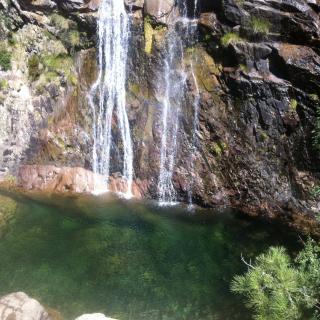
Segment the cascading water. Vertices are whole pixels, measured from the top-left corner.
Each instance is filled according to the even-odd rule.
[[[104,192],[108,190],[108,181],[110,174],[110,169],[111,149],[113,141],[113,123],[116,122],[122,143],[123,161],[123,178],[126,183],[127,189],[125,193],[125,197],[131,197],[132,191],[133,169],[133,151],[128,117],[126,111],[126,67],[129,36],[129,19],[124,5],[124,1],[118,0],[102,0],[99,11],[98,32],[99,37],[98,60],[99,73],[96,81],[91,88],[89,95],[89,102],[92,108],[93,116],[93,135],[94,139],[93,152],[93,171],[97,174],[104,176],[104,186],[101,191],[101,185],[96,184],[95,192]]]
[[[195,20],[197,5],[197,0],[195,0],[193,17],[189,20],[186,0],[179,0],[178,7],[181,15],[168,25],[168,33],[166,39],[166,49],[164,63],[164,67],[162,71],[162,79],[158,79],[158,83],[165,83],[164,89],[159,85],[157,91],[162,104],[161,129],[160,170],[158,184],[158,195],[160,204],[165,205],[175,204],[176,198],[176,192],[172,181],[178,144],[179,116],[182,110],[182,105],[185,100],[187,73],[186,67],[184,63],[184,52],[190,41],[194,40],[194,36],[197,24]],[[196,88],[196,92],[194,102],[194,115],[191,153],[195,152],[196,138],[196,132],[198,127],[199,90],[192,62],[191,64],[191,73]],[[192,198],[191,187],[188,193],[189,202]],[[187,30],[187,36],[180,34]]]
[[[158,94],[163,97],[161,102],[162,104],[162,112],[161,123],[162,127],[161,138],[160,161],[160,171],[158,183],[158,192],[160,204],[173,204],[175,200],[176,196],[175,190],[172,181],[173,172],[177,150],[177,135],[179,127],[179,115],[181,111],[181,104],[185,89],[186,79],[186,75],[183,69],[180,65],[183,59],[183,54],[184,48],[182,40],[175,28],[177,22],[174,22],[174,24],[170,26],[167,36],[166,50],[163,70],[164,80],[164,91],[162,88],[158,88]],[[158,83],[162,83],[161,79]]]
[[[194,162],[194,157],[197,151],[198,144],[198,140],[197,136],[199,125],[199,112],[200,96],[200,92],[194,66],[193,59],[191,59],[191,74],[194,85],[194,100],[193,104],[194,108],[193,121],[193,125],[190,154],[190,158],[189,162],[190,166],[189,171],[190,176],[189,183],[188,196],[188,200],[189,206],[192,206],[192,190],[194,182],[193,177],[195,173]],[[187,32],[189,40],[192,44],[196,43],[198,39],[198,25],[197,16],[198,4],[198,0],[194,0],[194,7],[192,19]]]

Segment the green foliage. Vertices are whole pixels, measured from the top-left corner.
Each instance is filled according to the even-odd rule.
[[[77,26],[73,21],[69,20],[58,14],[54,14],[50,16],[50,22],[52,26],[53,26],[59,30],[58,37],[70,51],[73,51],[75,48],[80,46],[81,44],[80,34],[78,30],[77,31]]]
[[[215,154],[215,155],[220,157],[223,153],[227,147],[226,143],[222,142],[217,142],[219,143],[213,143],[213,144],[210,149],[211,152]]]
[[[50,16],[50,23],[55,27],[59,29],[68,29],[69,27],[69,20],[58,14],[55,13]]]
[[[314,101],[318,101],[319,100],[319,96],[317,94],[313,93],[312,94],[308,94],[309,98]]]
[[[292,111],[296,111],[298,104],[297,100],[295,99],[291,99],[290,102],[290,108]]]
[[[245,1],[246,0],[235,0],[236,4],[241,7],[242,7]]]
[[[316,111],[316,118],[315,127],[313,131],[313,141],[312,139],[313,147],[314,147],[316,151],[320,152],[320,107],[318,107]]]
[[[320,185],[316,186],[312,189],[311,195],[316,198],[320,196]]]
[[[38,55],[34,54],[28,60],[28,70],[29,78],[33,81],[35,81],[40,75],[40,60]]]
[[[68,75],[72,66],[72,59],[68,56],[63,54],[55,55],[51,54],[42,57],[42,62],[48,72],[52,72],[58,74],[63,74]]]
[[[229,44],[233,44],[243,42],[244,40],[240,37],[238,33],[232,32],[227,32],[220,40],[221,44],[223,47],[227,47]]]
[[[80,33],[76,30],[71,30],[68,35],[69,36],[69,40],[70,44],[74,47],[76,47],[80,45]]]
[[[10,32],[8,36],[8,42],[11,46],[15,46],[17,43],[17,41],[13,32]]]
[[[250,71],[249,67],[245,64],[239,64],[239,69],[244,72],[247,73],[251,72]]]
[[[264,19],[255,17],[252,17],[250,21],[250,27],[254,34],[258,34],[265,35],[269,34],[271,25],[270,22]]]
[[[78,80],[76,75],[72,73],[70,73],[67,78],[68,82],[74,86],[76,86],[78,84]]]
[[[11,53],[5,49],[1,49],[0,52],[0,68],[5,71],[7,71],[11,69]]]
[[[312,240],[308,240],[304,248],[293,262],[284,248],[278,247],[272,247],[265,253],[258,256],[253,264],[248,264],[249,269],[245,275],[237,276],[233,279],[231,286],[231,290],[236,293],[243,295],[246,300],[246,306],[252,310],[254,315],[254,319],[261,320],[271,320],[278,319],[285,320],[304,319],[307,314],[311,315],[311,311],[315,317],[318,303],[320,284],[320,246]]]

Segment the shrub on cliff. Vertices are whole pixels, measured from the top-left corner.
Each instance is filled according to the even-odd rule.
[[[269,320],[280,319],[284,320],[305,319],[316,317],[318,312],[320,293],[320,246],[312,240],[309,240],[303,249],[294,261],[293,261],[284,248],[272,247],[265,253],[258,256],[253,264],[245,262],[248,266],[248,270],[246,274],[234,278],[231,286],[231,290],[236,293],[243,295],[246,301],[246,306],[253,311],[254,319],[261,320]]]
[[[221,44],[223,47],[227,47],[230,44],[235,43],[239,43],[244,41],[239,35],[238,33],[233,32],[229,32],[222,36],[222,38],[220,40]]]
[[[33,81],[35,81],[40,75],[40,60],[38,56],[36,55],[32,55],[28,60],[28,70],[29,78]]]
[[[4,49],[3,49],[1,50],[0,51],[0,67],[2,70],[7,71],[11,69],[11,53],[8,51]]]
[[[256,34],[264,35],[268,35],[270,31],[270,26],[271,26],[270,22],[264,19],[255,17],[252,17],[250,20],[250,27],[253,33]]]

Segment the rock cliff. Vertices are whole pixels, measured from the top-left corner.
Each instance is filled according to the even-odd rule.
[[[199,87],[199,126],[196,149],[191,147],[193,105],[195,90],[191,72],[187,72],[187,93],[183,111],[180,116],[179,145],[173,177],[173,183],[180,201],[186,201],[191,188],[193,202],[203,206],[232,206],[249,213],[283,217],[295,221],[315,216],[320,210],[319,186],[320,182],[320,135],[319,97],[320,93],[320,22],[319,18],[320,4],[317,0],[261,0],[245,1],[235,0],[213,1],[201,0],[197,12],[199,33],[197,40],[186,50],[183,61],[188,71],[193,66]],[[16,175],[21,165],[28,164],[82,167],[91,170],[92,136],[91,114],[86,95],[96,76],[96,23],[99,1],[70,0],[66,1],[42,0],[7,1],[0,0],[0,111],[0,167],[3,176]],[[163,50],[163,38],[172,18],[177,14],[174,1],[162,1],[150,0],[125,0],[126,8],[132,12],[132,20],[128,67],[127,108],[133,138],[135,178],[143,187],[145,197],[156,198],[156,187],[159,171],[160,134],[159,125],[161,110],[156,92],[157,73],[161,65]],[[113,172],[121,171],[119,161],[113,158]],[[193,1],[187,1],[189,12],[194,10]]]

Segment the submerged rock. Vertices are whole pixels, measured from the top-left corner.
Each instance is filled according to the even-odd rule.
[[[115,320],[117,319],[107,317],[103,314],[99,313],[94,313],[96,314],[85,314],[75,319],[76,320]]]
[[[7,222],[7,221],[11,219],[15,213],[17,208],[17,202],[11,198],[1,195],[0,196],[0,236],[1,234],[1,227],[5,225]]]
[[[48,313],[40,303],[34,299],[31,298],[26,294],[22,292],[17,292],[5,296],[0,299],[0,320],[52,320]]]

